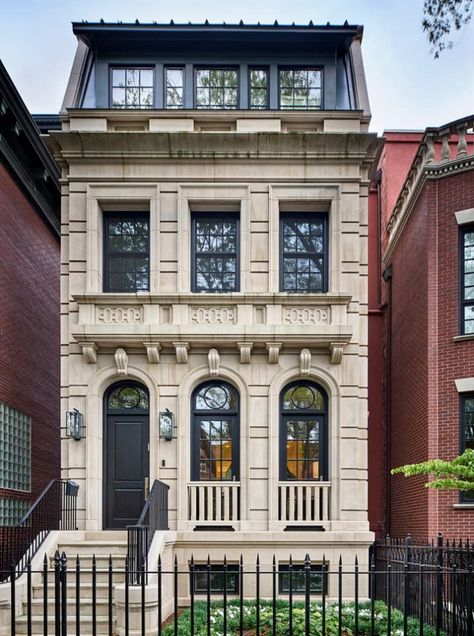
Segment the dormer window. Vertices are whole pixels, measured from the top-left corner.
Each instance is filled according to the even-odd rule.
[[[113,68],[111,82],[111,99],[113,108],[124,109],[144,109],[153,108],[154,104],[153,94],[154,92],[154,73],[152,68],[136,68],[129,67],[125,68]]]
[[[196,108],[201,109],[236,109],[238,106],[238,86],[239,78],[237,69],[227,68],[203,68],[195,70],[196,88]]]
[[[322,106],[322,70],[313,68],[285,68],[280,70],[279,74],[280,90],[280,108],[288,110],[303,110],[320,109]]]

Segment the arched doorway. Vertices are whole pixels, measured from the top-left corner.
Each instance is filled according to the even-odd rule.
[[[123,381],[114,384],[106,391],[104,401],[104,529],[119,529],[136,523],[141,513],[147,493],[149,481],[149,397],[148,390],[141,383],[130,381]]]

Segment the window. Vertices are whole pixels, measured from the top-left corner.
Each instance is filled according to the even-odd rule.
[[[467,449],[474,449],[474,394],[467,394],[462,396],[461,397],[461,452],[463,452]],[[467,502],[474,502],[474,491],[462,493],[461,500]]]
[[[460,312],[461,334],[474,334],[474,227],[471,227],[461,230],[460,253],[461,266],[460,269],[461,276],[460,287]]]
[[[184,104],[184,68],[166,68],[165,71],[166,80],[165,91],[166,91],[165,98],[165,106],[169,109],[176,109],[183,108]]]
[[[324,390],[314,383],[298,381],[288,385],[283,389],[280,399],[280,477],[281,481],[294,480],[310,481],[327,479],[327,399]]]
[[[280,268],[280,287],[281,291],[297,293],[319,293],[327,291],[327,215],[319,213],[300,214],[296,213],[285,213],[281,215],[280,228],[281,251]]]
[[[301,68],[294,68],[290,69],[280,69],[280,109],[302,110],[320,109],[322,104],[322,71],[317,69]]]
[[[268,108],[268,70],[263,68],[259,69],[255,68],[249,70],[249,100],[251,109],[264,109]]]
[[[192,398],[192,411],[193,415],[192,432],[192,478],[196,481],[230,481],[239,479],[239,427],[238,412],[239,404],[238,393],[232,385],[222,382],[208,382],[199,386],[194,392]]]
[[[238,71],[235,69],[215,69],[198,69],[195,71],[196,85],[196,108],[201,109],[236,109],[238,106]]]
[[[111,411],[137,409],[148,410],[148,393],[142,386],[136,383],[123,382],[114,385],[107,398],[107,410]]]
[[[30,491],[31,487],[31,418],[4,403],[0,402],[0,488],[24,491]]]
[[[290,565],[279,565],[279,594],[288,594],[291,586],[292,593],[297,594],[304,594],[306,590],[306,573],[304,564],[293,564],[290,572]],[[322,594],[323,590],[323,584],[327,585],[326,578],[323,574],[322,565],[310,565],[310,594]]]
[[[0,497],[0,526],[15,526],[27,512],[31,505],[31,501],[25,500],[19,500]]]
[[[214,293],[239,291],[239,257],[238,253],[239,233],[239,219],[237,214],[224,214],[214,213],[210,215],[198,213],[194,213],[192,219],[192,292],[207,292]]]
[[[206,594],[208,587],[208,579],[209,581],[210,593],[224,593],[224,581],[226,580],[226,591],[230,594],[239,594],[239,566],[231,564],[227,565],[227,574],[225,575],[223,565],[210,564],[210,568],[205,564],[194,564],[194,592],[198,594]]]
[[[141,213],[113,214],[105,213],[104,218],[105,222],[104,235],[104,292],[136,292],[149,290],[149,215]]]
[[[112,68],[112,107],[123,109],[144,109],[153,108],[154,102],[153,96],[154,90],[154,73],[152,68]]]

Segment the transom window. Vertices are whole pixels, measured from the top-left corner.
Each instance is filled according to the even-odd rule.
[[[107,408],[109,411],[137,409],[148,410],[149,403],[148,400],[148,393],[142,386],[136,383],[121,383],[114,386],[108,395],[107,404]]]
[[[322,71],[318,69],[298,68],[280,69],[279,80],[280,78],[280,109],[302,110],[320,109],[322,102]]]
[[[319,293],[327,291],[327,215],[319,213],[300,214],[296,213],[282,213],[280,227],[281,252],[280,273],[280,287],[281,291],[297,293]]]
[[[166,92],[165,99],[166,108],[171,109],[176,109],[183,108],[184,104],[184,68],[168,68],[165,70],[166,80],[166,86],[165,88]]]
[[[461,231],[461,312],[461,333],[468,334],[474,333],[474,227],[470,227]]]
[[[238,106],[238,85],[239,77],[237,69],[215,69],[198,69],[195,71],[196,85],[196,108],[201,109],[236,109]]]
[[[192,219],[192,292],[207,292],[214,293],[239,291],[239,256],[238,252],[239,234],[239,219],[237,214],[224,214],[214,213],[210,215],[198,213],[194,213]]]
[[[141,213],[124,214],[120,213],[104,214],[104,233],[105,237],[104,244],[104,292],[133,292],[149,290],[149,215]]]
[[[327,399],[324,390],[314,383],[297,381],[286,386],[281,393],[280,404],[281,408],[280,423],[280,480],[302,480],[306,481],[327,479]]]
[[[256,69],[249,69],[249,104],[251,109],[264,109],[268,108],[269,95],[268,92],[268,70],[263,68],[259,69],[255,68]]]
[[[467,449],[471,449],[474,450],[474,394],[466,394],[461,397],[461,452]],[[474,491],[463,493],[461,499],[464,501],[474,502]]]
[[[152,68],[130,68],[112,68],[112,107],[123,109],[144,109],[153,108],[154,78],[154,73]]]
[[[196,389],[193,394],[192,401],[193,422],[192,427],[192,446],[193,450],[191,471],[193,480],[216,481],[239,480],[239,444],[238,393],[232,385],[222,382],[207,382]]]

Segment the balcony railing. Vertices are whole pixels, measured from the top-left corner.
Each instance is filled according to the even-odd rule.
[[[279,521],[290,522],[298,522],[304,525],[312,523],[329,521],[330,517],[330,482],[299,482],[297,483],[279,482],[279,505],[278,507]]]
[[[210,522],[217,524],[229,525],[240,520],[240,484],[237,482],[196,482],[188,484],[188,520],[195,523]]]

